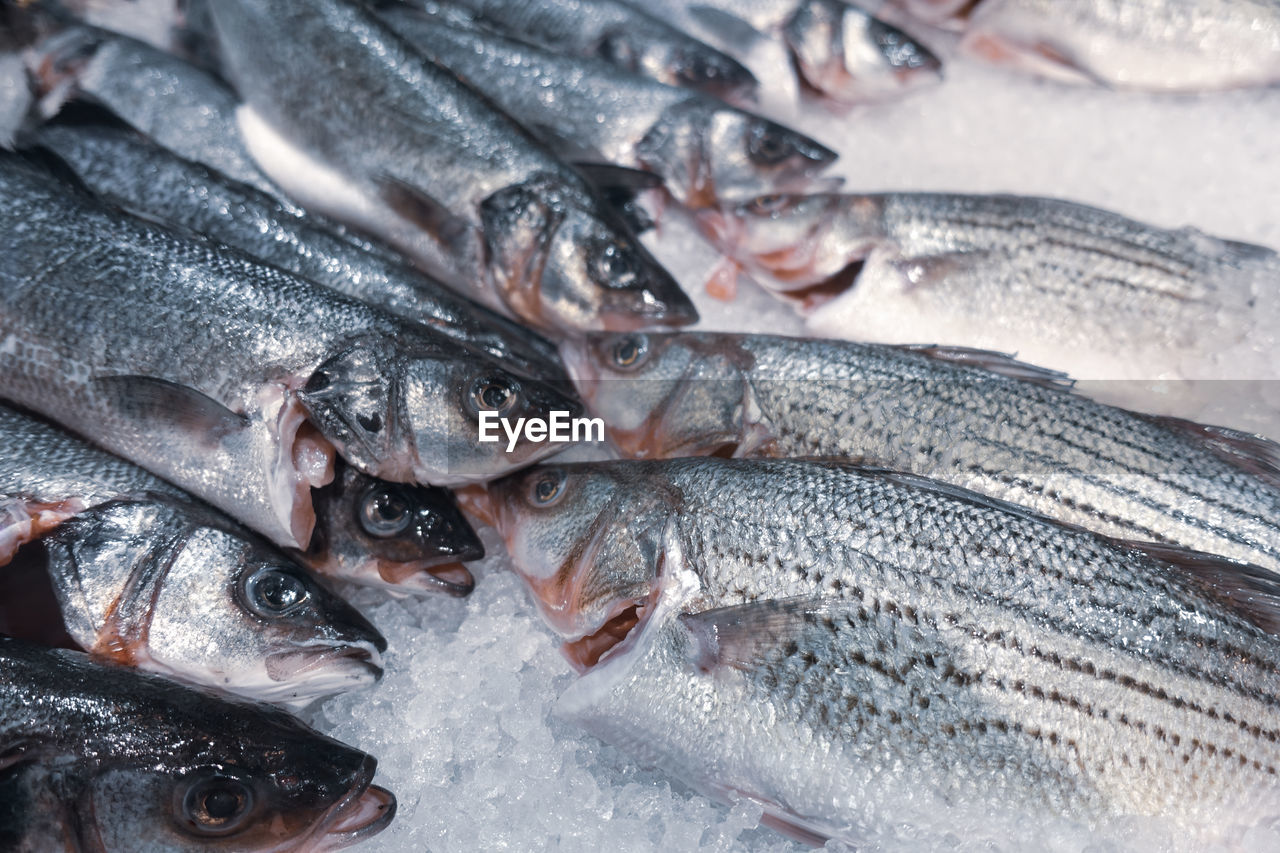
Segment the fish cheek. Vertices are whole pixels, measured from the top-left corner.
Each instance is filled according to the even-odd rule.
[[[533,182],[503,189],[483,201],[480,207],[487,267],[500,297],[516,316],[536,325],[544,326],[542,279],[551,237],[563,218],[562,205]]]
[[[90,781],[80,816],[81,832],[101,844],[84,846],[88,850],[103,849],[108,850],[181,849],[192,846],[194,839],[182,829],[174,809],[174,794],[177,778],[166,773],[131,766],[105,769]]]
[[[312,423],[320,433],[342,451],[343,457],[360,469],[375,473],[387,463],[389,438],[394,427],[393,384],[399,365],[373,347],[357,344],[324,362],[310,377],[298,396]]]

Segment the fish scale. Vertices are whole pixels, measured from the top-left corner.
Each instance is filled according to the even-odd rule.
[[[1114,540],[1053,523],[1024,509],[915,477],[839,463],[774,460],[679,459],[564,466],[518,475],[491,488],[490,500],[519,572],[533,582],[565,554],[585,583],[555,625],[569,640],[591,633],[612,610],[606,591],[631,598],[641,578],[653,589],[638,627],[567,690],[559,707],[561,714],[707,791],[753,797],[772,816],[796,830],[856,843],[939,843],[950,832],[1032,841],[1056,820],[1079,820],[1118,838],[1147,817],[1159,817],[1171,847],[1193,849],[1225,822],[1262,820],[1280,810],[1280,639],[1259,627],[1260,611],[1224,603],[1217,588],[1189,566],[1165,562]],[[628,564],[628,550],[582,550],[571,530],[616,541],[641,541],[649,524],[663,528],[661,553],[647,564]],[[538,507],[529,488],[543,477],[561,484],[548,507]],[[562,531],[551,554],[529,547],[549,529]],[[651,507],[658,494],[666,515]]]

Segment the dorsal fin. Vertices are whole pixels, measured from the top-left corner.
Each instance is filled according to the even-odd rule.
[[[1219,458],[1244,472],[1256,477],[1274,488],[1280,489],[1280,444],[1262,436],[1224,427],[1203,424],[1171,416],[1143,415],[1145,419],[1174,432],[1206,449]]]
[[[895,349],[921,354],[939,361],[985,370],[1007,378],[1061,390],[1070,390],[1075,382],[1064,372],[1042,367],[1017,360],[1015,355],[995,351],[956,346],[947,346],[928,344],[914,345],[894,345]]]

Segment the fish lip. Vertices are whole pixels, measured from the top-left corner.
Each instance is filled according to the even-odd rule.
[[[611,661],[625,656],[628,651],[635,647],[651,620],[662,584],[655,582],[650,584],[647,595],[641,598],[633,597],[617,600],[610,608],[607,615],[593,631],[585,632],[573,639],[566,639],[561,646],[561,652],[580,677],[584,677]],[[610,629],[610,625],[617,620],[627,618],[628,611],[635,610],[635,621],[619,639]],[[587,657],[598,648],[598,641],[606,636],[615,637],[614,642],[610,643],[591,660]]]
[[[390,790],[372,784],[378,763],[372,756],[365,756],[355,781],[344,798],[332,806],[319,824],[309,849],[316,851],[333,851],[345,848],[365,840],[382,831],[394,819],[398,806],[397,799]]]
[[[269,670],[280,672],[282,676],[279,680],[292,679],[326,669],[337,664],[356,671],[370,673],[372,682],[382,678],[383,670],[381,653],[375,647],[351,644],[324,646],[312,646],[273,654],[266,657]],[[300,661],[302,665],[294,667],[290,666]]]

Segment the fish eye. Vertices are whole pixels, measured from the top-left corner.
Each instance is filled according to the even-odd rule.
[[[597,49],[598,55],[602,58],[613,63],[634,69],[637,63],[637,57],[633,46],[628,38],[624,34],[612,33],[601,39]]]
[[[530,498],[535,505],[545,507],[553,505],[564,494],[565,476],[564,471],[556,470],[547,470],[536,477],[531,484],[529,492]]]
[[[777,165],[794,154],[796,150],[789,132],[779,127],[757,124],[749,132],[747,143],[747,154],[753,162],[763,165]]]
[[[605,287],[623,289],[634,287],[638,283],[639,273],[637,261],[633,253],[620,244],[608,243],[599,248],[592,257],[590,274],[593,280]]]
[[[748,212],[758,215],[770,215],[778,213],[787,207],[789,201],[787,196],[780,194],[759,196],[743,206]]]
[[[386,486],[378,486],[367,491],[361,501],[358,513],[359,524],[364,531],[373,537],[386,538],[400,534],[410,526],[413,516],[411,502],[401,490]]]
[[[300,609],[310,596],[306,582],[294,573],[276,568],[268,568],[257,572],[248,579],[245,590],[247,599],[252,609],[261,616],[271,618],[287,615]]]
[[[611,352],[612,363],[618,368],[631,369],[639,367],[647,355],[649,350],[647,337],[643,335],[629,335],[616,342],[613,346]]]
[[[518,384],[511,378],[494,374],[487,374],[477,379],[472,385],[471,394],[472,402],[478,411],[495,411],[505,415],[514,407],[518,399],[519,389]]]
[[[254,800],[250,787],[242,781],[217,771],[205,771],[187,788],[181,805],[182,821],[185,827],[197,834],[222,836],[230,834],[242,828],[251,814]]]

